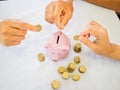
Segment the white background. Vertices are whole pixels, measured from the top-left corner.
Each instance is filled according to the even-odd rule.
[[[34,32],[28,31],[26,38],[20,45],[12,47],[5,47],[1,45],[0,46],[0,90],[52,90],[51,85],[51,81],[55,79],[59,80],[61,84],[61,86],[59,90],[120,90],[120,62],[110,59],[106,57],[99,56],[95,54],[85,46],[83,44],[81,53],[77,54],[73,51],[73,46],[77,42],[73,40],[73,36],[80,33],[88,22],[91,20],[94,20],[98,22],[102,25],[107,28],[110,40],[110,41],[115,43],[120,44],[120,22],[114,11],[113,11],[106,9],[90,4],[87,3],[83,1],[77,0],[74,1],[74,11],[72,19],[69,22],[63,31],[70,39],[72,47],[70,52],[67,58],[58,62],[54,62],[46,56],[44,45],[49,36],[53,33],[57,32],[58,30],[55,25],[52,25],[48,23],[44,20],[44,14],[45,8],[48,3],[52,1],[53,0],[10,0],[6,1],[1,1],[0,4],[0,19],[1,21],[8,18],[17,19],[36,25],[37,24],[41,24],[43,28],[41,32]],[[87,72],[84,74],[80,74],[81,78],[81,80],[77,82],[73,81],[71,78],[68,80],[63,80],[59,74],[57,73],[57,69],[60,65],[64,65],[67,66],[69,62],[72,62],[75,55],[79,55],[81,58],[81,62],[79,66],[84,64],[87,68]],[[41,63],[37,60],[37,55],[40,51],[41,52],[45,54],[46,58],[45,62]]]

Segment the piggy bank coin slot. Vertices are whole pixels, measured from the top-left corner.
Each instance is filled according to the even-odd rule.
[[[58,34],[57,41],[57,45],[59,42],[59,40],[60,36]]]

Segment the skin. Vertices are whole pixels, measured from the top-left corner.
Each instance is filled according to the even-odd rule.
[[[120,13],[120,0],[85,0],[85,1],[96,5],[110,9]]]
[[[118,60],[120,60],[120,46],[116,44],[110,42],[108,36],[108,34],[106,28],[105,28],[96,22],[95,21],[91,21],[91,23],[90,21],[86,27],[85,27],[84,31],[80,32],[82,33],[80,34],[78,39],[84,44],[88,47],[95,53],[99,55],[107,56],[108,57]],[[90,36],[94,36],[96,39],[93,41],[91,41],[89,40]]]
[[[72,16],[73,12],[73,9],[72,0],[65,1],[59,0],[58,1],[52,2],[51,3],[47,5],[45,13],[45,20],[52,24],[54,24],[59,28],[57,29],[61,29],[59,30],[63,29],[68,22]]]
[[[12,20],[8,19],[10,20],[5,20],[1,22],[0,23],[0,44],[4,45],[5,46],[13,46],[17,45],[21,43],[21,41],[25,39],[25,35],[26,35],[28,29],[32,31],[37,31],[37,27],[34,26],[30,24],[23,22],[22,22],[19,20]]]
[[[65,28],[64,27],[67,25],[68,22],[71,18],[73,14],[73,0],[66,0],[66,2],[62,0],[57,0],[59,1],[51,2],[51,3],[47,5],[45,13],[45,20],[50,23],[53,24],[55,24],[58,28],[59,29],[61,30]],[[83,0],[85,1],[99,6],[113,10],[119,13],[120,13],[120,0]]]

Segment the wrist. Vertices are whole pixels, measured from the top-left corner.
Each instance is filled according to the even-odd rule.
[[[120,51],[120,46],[112,43],[111,46],[111,50],[108,54],[107,57],[109,57],[115,59],[120,60],[120,55],[119,57]]]

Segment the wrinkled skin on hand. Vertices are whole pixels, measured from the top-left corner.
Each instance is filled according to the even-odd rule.
[[[58,28],[59,29],[63,29],[68,22],[72,16],[73,12],[73,7],[72,2],[67,1],[67,2],[61,0],[57,0],[59,1],[51,2],[51,3],[47,5],[45,13],[45,20],[52,24],[55,24]]]
[[[21,41],[25,39],[25,35],[26,35],[28,29],[34,31],[38,30],[37,29],[36,27],[27,23],[23,22],[22,22],[19,20],[14,20],[8,19],[10,20],[5,20],[1,22],[0,23],[0,43],[4,45],[5,46],[13,46],[17,45],[21,43]]]

